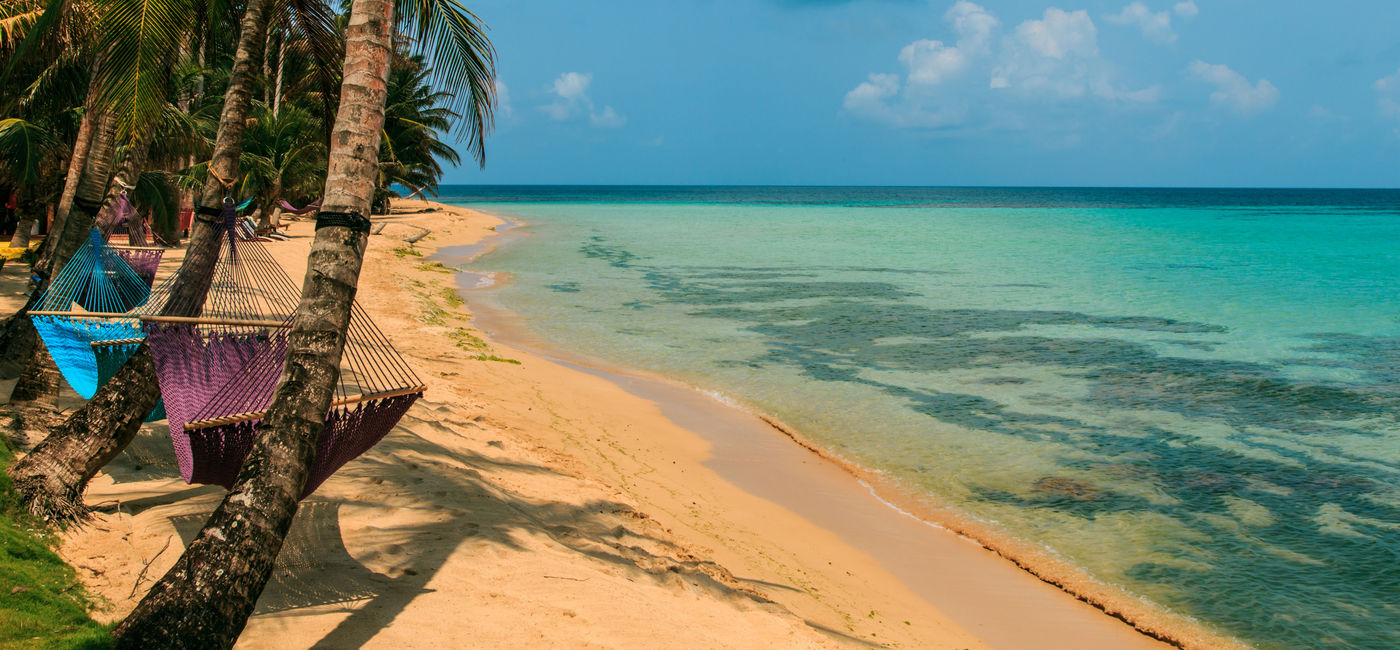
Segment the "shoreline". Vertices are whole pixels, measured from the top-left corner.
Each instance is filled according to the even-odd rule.
[[[458,277],[432,256],[456,245],[483,251],[500,244],[499,219],[470,209],[430,202],[398,201],[381,234],[370,238],[358,300],[430,388],[381,444],[343,468],[303,503],[274,573],[237,647],[756,647],[1055,647],[1165,647],[974,544],[882,505],[853,475],[793,443],[757,417],[689,387],[553,361],[525,347],[487,341],[475,320],[488,310],[464,307],[455,288]],[[178,477],[164,423],[151,424],[91,482],[86,502],[98,510],[89,525],[62,532],[60,551],[103,607],[93,615],[104,623],[124,618],[154,579],[167,570],[225,492],[218,487],[185,485]],[[290,240],[266,245],[293,278],[303,276],[311,223],[293,221]],[[912,568],[891,567],[887,552],[860,548],[850,537],[863,534],[880,540],[942,539],[901,552]],[[731,469],[796,492],[812,510],[796,509],[726,475]],[[433,233],[412,246],[401,240],[426,228]],[[729,434],[728,442],[705,438],[708,426]],[[778,457],[799,474],[775,476]],[[909,585],[921,583],[938,589],[932,596]],[[1003,616],[969,625],[967,616]]]
[[[459,281],[458,290],[464,296],[485,296],[473,304],[473,324],[492,340],[516,348],[523,348],[557,363],[605,378],[636,396],[659,403],[666,413],[666,401],[686,401],[677,391],[703,396],[712,412],[735,411],[760,423],[792,445],[832,466],[860,485],[881,508],[986,551],[1023,574],[1126,625],[1141,636],[1180,648],[1247,648],[1236,639],[1224,637],[1189,618],[1169,612],[1114,585],[1098,581],[1046,549],[998,531],[994,525],[930,502],[930,496],[917,494],[887,477],[831,452],[787,424],[743,400],[642,369],[624,366],[558,346],[531,332],[525,319],[503,307],[490,292],[499,288],[500,273],[459,268],[498,248],[514,245],[527,234],[507,232],[495,235],[496,244],[461,253],[453,250],[450,265],[458,270],[458,278],[478,277],[475,287]],[[721,475],[755,496],[775,501],[831,530],[834,520],[821,517],[817,509],[773,493],[772,487],[743,476],[743,469],[722,460],[711,464]],[[698,417],[676,423],[712,443],[745,445],[744,441],[725,440]],[[510,230],[527,224],[520,216],[485,213],[511,224]],[[846,539],[865,551],[876,545],[867,539]],[[954,621],[978,627],[976,615]],[[928,585],[909,585],[919,592],[934,591]],[[894,572],[899,566],[880,561]],[[942,609],[953,603],[936,603]]]

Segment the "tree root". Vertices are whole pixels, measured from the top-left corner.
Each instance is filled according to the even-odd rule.
[[[52,481],[42,476],[26,476],[20,477],[11,475],[13,488],[20,497],[22,504],[30,514],[52,525],[65,526],[84,523],[91,518],[91,511],[83,502],[81,492],[70,488],[62,488],[56,492],[52,487]]]

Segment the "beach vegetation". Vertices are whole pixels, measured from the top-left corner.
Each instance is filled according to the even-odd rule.
[[[442,273],[452,273],[452,269],[448,268],[440,262],[433,261],[435,262],[425,262],[418,265],[419,270]]]
[[[174,241],[179,210],[253,196],[265,223],[277,202],[327,196],[326,210],[370,213],[381,167],[389,184],[429,192],[441,172],[438,157],[455,164],[457,153],[437,134],[455,125],[471,157],[483,165],[495,91],[494,53],[478,20],[455,0],[356,0],[346,3],[258,0],[228,4],[167,0],[17,1],[0,9],[0,153],[6,160],[0,191],[22,186],[21,210],[54,208],[53,228],[32,270],[40,282],[35,298],[97,224],[108,230],[116,200],[125,192],[140,214],[150,214],[159,240]],[[254,523],[215,545],[203,534],[115,632],[118,646],[163,647],[196,638],[215,646],[231,646],[265,584],[281,540],[256,531],[286,532],[306,467],[258,464],[259,451],[265,444],[290,451],[314,442],[320,428],[305,418],[284,428],[288,412],[322,401],[335,384],[325,380],[339,361],[340,345],[290,352],[313,379],[275,400],[248,465],[247,503],[224,502],[209,524],[231,532],[227,518]],[[85,485],[107,461],[128,445],[159,396],[151,354],[144,344],[90,402],[52,430],[50,439],[6,471],[6,488],[23,510],[56,520],[83,518]],[[361,261],[363,239],[327,237],[323,229],[314,244],[321,277],[350,278],[350,283],[318,288],[317,317],[345,323]],[[203,292],[218,251],[216,229],[197,218],[191,226],[185,264],[172,293]],[[23,309],[0,326],[0,358],[7,367],[41,366],[43,353]],[[190,586],[198,582],[239,597],[208,599]],[[390,102],[374,90],[375,78],[393,82]],[[327,187],[354,188],[331,204]],[[386,20],[349,21],[343,11]],[[250,572],[223,572],[234,559]],[[31,594],[21,585],[9,595]]]
[[[0,648],[100,648],[109,646],[107,627],[92,620],[87,613],[92,604],[72,569],[52,550],[56,540],[45,524],[26,512],[7,475],[0,471]],[[4,437],[0,435],[0,469],[8,467],[13,460],[13,453]]]
[[[449,307],[456,308],[464,306],[465,302],[457,292],[454,287],[444,287],[441,294],[443,298],[447,303]]]
[[[476,336],[466,329],[460,327],[453,330],[449,335],[458,347],[470,351],[474,351],[488,349],[489,345],[485,340]]]
[[[408,246],[397,248],[393,250],[393,253],[400,258],[408,256],[418,257],[422,257],[422,253],[415,248],[410,243]]]

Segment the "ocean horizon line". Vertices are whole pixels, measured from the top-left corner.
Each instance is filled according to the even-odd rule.
[[[1400,186],[1244,186],[1222,185],[920,185],[894,184],[823,184],[701,183],[442,183],[438,189],[462,187],[483,188],[782,188],[805,189],[915,189],[948,190],[970,189],[977,190],[1215,190],[1238,191],[1400,191]]]

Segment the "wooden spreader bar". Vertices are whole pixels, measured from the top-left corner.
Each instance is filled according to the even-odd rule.
[[[264,320],[254,319],[228,319],[197,317],[160,316],[156,315],[141,315],[140,320],[144,322],[159,322],[180,323],[202,325],[220,325],[286,328],[291,328],[291,321]]]
[[[183,426],[186,431],[231,424],[265,418],[267,410],[255,411],[189,422]],[[346,398],[338,399],[332,402],[331,407],[342,406],[372,400],[424,392],[426,388],[425,384],[418,386],[367,394]]]
[[[90,346],[94,348],[110,346],[116,346],[142,343],[145,340],[141,338],[132,338],[130,339],[124,339],[97,341],[90,342]]]
[[[129,313],[91,312],[57,311],[31,310],[25,313],[29,315],[48,316],[62,316],[76,318],[116,318],[131,319],[137,316]]]

